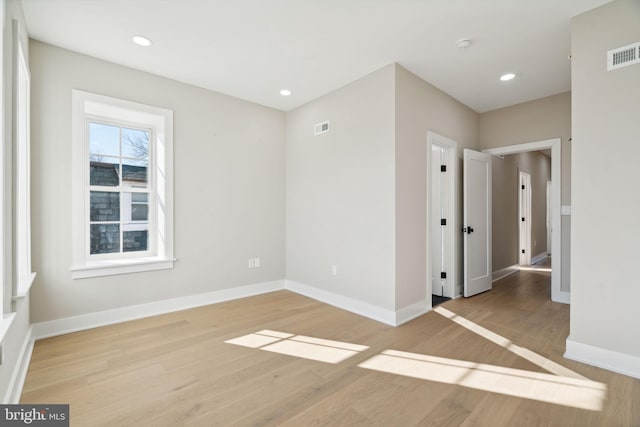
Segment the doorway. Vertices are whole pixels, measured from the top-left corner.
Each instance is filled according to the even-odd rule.
[[[569,304],[570,300],[570,293],[561,289],[562,268],[566,267],[562,265],[561,246],[562,227],[561,222],[561,138],[546,140],[483,150],[484,153],[498,156],[533,151],[537,151],[551,149],[551,192],[550,196],[551,202],[551,260],[552,264],[551,281],[551,299],[554,301]]]

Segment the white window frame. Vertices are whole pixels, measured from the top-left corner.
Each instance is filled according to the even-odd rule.
[[[170,110],[78,90],[72,90],[72,183],[73,263],[71,269],[73,279],[174,268],[173,246],[173,112]],[[90,254],[89,233],[89,174],[88,121],[94,122],[109,123],[119,126],[128,126],[140,129],[150,129],[152,138],[149,143],[149,218],[151,224],[149,228],[149,250],[142,252],[131,252],[111,254]],[[128,192],[126,188],[120,188],[120,192]]]
[[[15,197],[15,231],[16,235],[15,242],[16,246],[15,250],[14,275],[16,283],[16,287],[13,293],[14,299],[21,298],[27,295],[35,278],[36,273],[32,272],[31,259],[31,233],[30,180],[30,73],[21,43],[18,40],[18,23],[14,20],[16,47],[14,59],[15,66],[14,83],[14,127],[13,138],[15,163],[14,167],[15,173],[14,191]]]

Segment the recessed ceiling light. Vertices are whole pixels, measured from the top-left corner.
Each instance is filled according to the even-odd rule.
[[[513,79],[517,76],[513,73],[509,73],[502,75],[500,78],[501,81],[508,81]]]
[[[132,37],[132,41],[137,45],[146,47],[151,45],[152,44],[151,40],[147,38],[142,36],[137,35]]]
[[[293,93],[290,90],[284,89],[280,91],[280,94],[283,96],[289,96]]]

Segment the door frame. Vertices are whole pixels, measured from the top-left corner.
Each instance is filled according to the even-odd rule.
[[[561,138],[526,143],[507,146],[483,150],[486,154],[501,155],[515,154],[525,152],[551,149],[552,153],[551,162],[551,182],[552,222],[551,220],[552,234],[551,254],[552,260],[551,287],[551,295],[552,301],[568,304],[570,303],[570,292],[563,291],[561,286],[562,270],[565,266],[562,265],[562,254],[561,250],[562,244],[561,238],[562,234],[561,207]]]
[[[519,207],[518,211],[519,237],[519,265],[531,265],[532,256],[531,251],[532,244],[531,233],[532,226],[531,222],[532,208],[531,204],[532,202],[531,175],[519,169],[518,174],[518,203]]]
[[[546,186],[546,226],[547,244],[546,249],[547,255],[551,255],[552,229],[551,225],[552,215],[552,206],[551,199],[552,191],[551,182],[549,179]]]
[[[449,216],[443,238],[448,241],[448,250],[443,254],[444,262],[446,266],[448,285],[442,294],[454,299],[462,295],[458,282],[457,265],[457,249],[456,230],[458,230],[458,218],[459,214],[457,210],[458,200],[458,167],[459,159],[456,141],[438,134],[432,131],[427,131],[426,170],[427,195],[426,200],[426,254],[427,258],[426,269],[427,297],[432,307],[432,273],[433,269],[432,262],[432,243],[431,238],[433,231],[433,227],[431,219],[432,193],[431,188],[432,160],[432,147],[435,145],[444,149],[447,163],[447,175],[449,179],[449,191],[447,203],[447,209]]]

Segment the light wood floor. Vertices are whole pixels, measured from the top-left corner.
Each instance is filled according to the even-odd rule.
[[[259,426],[270,425],[491,426],[640,426],[640,381],[564,359],[562,355],[569,330],[569,306],[550,302],[549,272],[521,271],[494,284],[494,290],[469,299],[449,300],[443,307],[566,367],[608,387],[603,411],[591,411],[391,374],[361,368],[356,365],[388,349],[470,361],[538,372],[546,371],[434,312],[395,329],[284,290],[268,294],[37,341],[21,399],[21,403],[70,403],[72,426],[143,426],[220,425]],[[366,345],[370,348],[338,364],[317,362],[223,343],[227,340],[264,329],[268,329]]]

